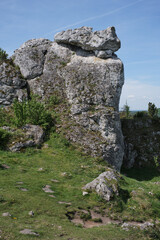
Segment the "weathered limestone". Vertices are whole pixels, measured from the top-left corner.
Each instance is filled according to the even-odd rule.
[[[51,41],[42,38],[40,39],[33,39],[26,42],[17,50],[15,50],[15,52],[12,58],[16,66],[17,65],[18,65],[24,78],[28,79],[32,79],[36,77],[41,75],[43,72],[43,67],[45,59],[45,56],[49,47],[51,43]]]
[[[21,133],[19,133],[19,139],[16,134],[16,138],[14,140],[14,134],[16,130],[17,129],[15,129],[8,127],[1,127],[7,131],[12,133],[13,134],[12,139],[13,141],[10,143],[9,143],[8,147],[10,151],[15,152],[21,151],[23,149],[28,147],[32,147],[36,146],[39,147],[43,142],[45,134],[43,129],[40,126],[27,124],[28,125],[23,126],[19,131],[21,130]]]
[[[115,28],[114,27],[110,27],[106,29],[105,30],[92,32],[92,28],[88,27],[83,27],[72,30],[70,28],[69,30],[60,32],[55,35],[55,41],[58,43],[63,43],[73,45],[80,47],[85,50],[90,51],[95,51],[96,56],[104,58],[108,58],[113,52],[117,51],[120,47],[120,41],[117,36],[115,32]]]
[[[67,103],[68,111],[61,123],[61,130],[66,130],[65,135],[68,139],[76,144],[81,145],[85,152],[89,152],[92,156],[96,156],[104,159],[118,170],[120,170],[122,163],[124,151],[123,139],[119,117],[118,108],[121,91],[124,81],[124,76],[123,65],[120,59],[113,53],[120,48],[120,41],[117,37],[114,26],[101,31],[92,32],[92,28],[83,27],[75,30],[69,30],[56,34],[55,39],[55,43],[45,39],[33,39],[23,44],[14,54],[12,58],[15,64],[18,65],[28,84],[30,91],[41,96],[43,99],[55,95],[61,98],[63,102]],[[64,105],[59,107],[58,111],[63,112]],[[68,124],[66,128],[65,124]]]
[[[19,69],[14,66],[8,61],[9,62],[3,62],[0,66],[0,105],[11,105],[9,104],[13,103],[14,99],[18,98],[20,100],[22,99],[26,92],[26,82],[22,77],[21,73],[20,73]]]
[[[107,201],[110,201],[116,194],[117,196],[119,195],[119,191],[118,180],[120,179],[120,175],[117,172],[110,168],[108,168],[106,172],[104,172],[101,174],[95,179],[91,182],[85,185],[85,187],[83,187],[83,190],[94,191],[104,199]]]

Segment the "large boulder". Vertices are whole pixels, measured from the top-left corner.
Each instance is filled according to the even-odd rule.
[[[82,27],[73,30],[71,29],[57,33],[54,38],[57,43],[63,43],[73,45],[80,47],[85,50],[90,51],[94,51],[96,55],[103,58],[107,58],[107,57],[112,55],[113,52],[117,51],[120,47],[120,41],[117,36],[115,32],[115,28],[113,27],[109,27],[105,30],[92,32],[92,28],[88,27]]]
[[[39,39],[33,39],[26,42],[17,50],[15,50],[13,57],[12,55],[13,62],[14,60],[15,65],[18,65],[24,78],[29,79],[31,79],[41,75],[43,72],[43,67],[45,59],[45,56],[49,47],[51,43],[52,42],[46,39],[41,38]]]
[[[27,91],[26,89],[27,85],[25,80],[23,78],[19,69],[12,64],[12,62],[8,61],[9,62],[4,62],[0,64],[0,105],[5,105],[3,106],[9,105],[13,103],[14,99],[17,99],[22,100],[23,97],[27,95]]]
[[[28,147],[32,147],[36,146],[39,147],[43,143],[45,134],[43,129],[42,128],[42,127],[35,125],[28,124],[24,126],[17,132],[17,129],[12,128],[3,126],[2,129],[3,129],[13,134],[11,139],[12,141],[8,143],[8,149],[13,152],[17,152],[22,150]]]

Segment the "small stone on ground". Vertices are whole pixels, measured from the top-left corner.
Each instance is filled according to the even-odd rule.
[[[39,234],[35,232],[32,231],[34,230],[29,229],[25,229],[19,232],[22,234],[28,235],[32,235],[39,236]]]
[[[68,202],[64,202],[60,201],[57,203],[61,204],[72,205],[72,204]]]
[[[10,216],[12,215],[8,212],[4,213],[1,215],[4,217]]]
[[[48,185],[47,185],[43,188],[42,189],[43,191],[47,193],[54,193],[54,191],[49,188],[52,186]]]
[[[29,190],[25,188],[20,188],[21,191],[27,192]]]

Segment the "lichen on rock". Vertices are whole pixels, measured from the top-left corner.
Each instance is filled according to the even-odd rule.
[[[116,171],[110,168],[108,168],[107,171],[106,171],[101,174],[95,179],[91,182],[87,184],[83,187],[83,190],[92,191],[94,191],[104,199],[104,200],[109,201],[115,196],[118,196],[119,194],[119,186],[118,182],[121,177],[120,176]]]

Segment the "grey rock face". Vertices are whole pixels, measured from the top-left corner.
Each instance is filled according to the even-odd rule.
[[[118,180],[120,179],[120,175],[117,172],[110,168],[108,168],[108,171],[104,172],[101,174],[95,179],[91,182],[85,185],[86,186],[82,188],[85,190],[89,190],[94,191],[104,199],[107,201],[110,201],[113,197],[115,195],[119,195],[119,193]]]
[[[45,59],[45,56],[49,47],[51,43],[49,40],[41,38],[42,39],[33,39],[26,42],[17,50],[16,49],[12,58],[15,64],[19,66],[22,74],[26,79],[32,79],[36,77],[41,75],[43,72],[43,67]]]
[[[117,51],[120,47],[120,41],[117,36],[115,32],[115,28],[114,27],[110,27],[106,29],[105,30],[92,32],[92,28],[88,27],[82,27],[72,30],[63,31],[61,32],[56,34],[54,40],[58,43],[64,43],[74,45],[80,47],[85,50],[109,50],[113,52]]]
[[[22,139],[18,141],[14,142],[13,141],[10,147],[9,145],[9,150],[13,152],[15,152],[20,151],[20,150],[28,147],[39,146],[42,144],[44,137],[44,132],[42,128],[39,126],[26,124],[22,129],[23,133],[23,141]],[[15,132],[11,129],[7,131]]]
[[[9,104],[13,103],[14,99],[18,98],[20,101],[25,95],[26,97],[26,82],[22,77],[20,72],[18,68],[14,67],[11,63],[3,62],[0,66],[0,105],[11,105]]]
[[[69,139],[74,141],[91,150],[92,156],[101,156],[119,171],[121,166],[124,152],[123,139],[118,111],[119,100],[124,80],[123,64],[118,58],[114,57],[105,60],[95,57],[93,53],[88,52],[79,48],[75,48],[69,47],[65,44],[61,45],[54,42],[48,51],[45,60],[43,74],[39,77],[28,81],[31,91],[42,96],[42,98],[54,94],[66,98],[70,105],[71,117],[86,132],[89,131],[94,132],[94,134],[100,136],[97,140],[92,140],[91,136],[85,137],[84,141],[82,140],[83,136],[79,138],[79,130],[74,128],[72,132],[69,133]],[[75,135],[71,135],[73,131]]]

